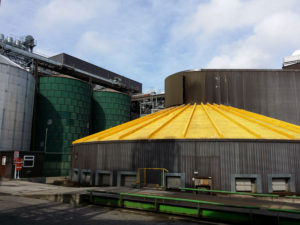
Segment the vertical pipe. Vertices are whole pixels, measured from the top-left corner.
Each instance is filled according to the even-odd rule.
[[[136,184],[139,184],[140,186],[140,168],[138,168],[138,170],[136,178]]]
[[[165,181],[164,172],[164,168],[163,170],[163,187],[165,187]]]
[[[44,150],[45,154],[47,149],[46,148],[47,143],[47,139],[48,127],[47,127],[45,131],[45,143]]]
[[[146,184],[146,168],[144,168],[144,187]]]

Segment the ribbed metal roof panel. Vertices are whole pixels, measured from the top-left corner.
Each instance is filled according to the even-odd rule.
[[[73,144],[88,142],[116,140],[130,140],[153,139],[277,139],[300,140],[300,126],[275,119],[258,114],[228,106],[212,104],[208,104],[180,105],[182,106],[171,107],[149,115],[123,124],[92,135],[74,141]]]

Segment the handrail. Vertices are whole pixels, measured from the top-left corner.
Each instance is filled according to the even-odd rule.
[[[164,196],[154,195],[143,194],[129,193],[119,193],[119,200],[113,204],[116,206],[123,207],[128,202],[143,202],[147,199],[153,199],[153,207],[149,210],[154,210],[159,211],[159,205],[170,205],[177,204],[179,207],[196,208],[200,210],[207,208],[209,208],[214,205],[215,206],[235,208],[248,209],[252,217],[255,212],[254,210],[260,210],[262,209],[279,213],[287,213],[300,214],[300,210],[294,209],[271,208],[266,208],[263,206],[236,205],[229,204],[216,202],[199,200],[182,198],[177,198]],[[93,190],[88,190],[90,193],[90,201],[93,201],[93,193],[100,192]],[[196,205],[191,205],[187,206],[185,205],[181,205],[180,202],[196,203]],[[137,199],[126,198],[125,196],[133,197],[137,197]],[[216,211],[224,211],[220,208],[217,208]],[[175,202],[168,202],[164,200],[177,201]],[[275,217],[280,216],[280,214],[276,214]],[[220,192],[226,192],[224,191],[217,191]],[[200,188],[195,190],[201,190]],[[215,189],[210,191],[216,191]],[[160,202],[157,200],[163,200]],[[230,193],[235,193],[234,191]],[[97,197],[97,195],[94,196]],[[199,211],[198,214],[199,216]],[[291,223],[294,224],[296,223]]]
[[[264,197],[279,197],[279,195],[275,194],[266,194],[254,193],[238,192],[234,192],[218,190],[211,190],[203,189],[187,188],[178,188],[181,190],[194,191],[203,192],[218,193],[222,194],[226,194],[245,195],[251,196]]]
[[[184,202],[188,202],[201,204],[205,204],[221,206],[228,207],[247,208],[254,209],[258,209],[260,208],[256,206],[238,205],[234,205],[221,203],[215,202],[198,200],[181,198],[177,198],[162,196],[148,195],[129,193],[120,193],[120,196],[126,196],[139,197],[153,199],[170,200]]]

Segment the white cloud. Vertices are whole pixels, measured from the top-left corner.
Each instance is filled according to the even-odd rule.
[[[285,55],[287,49],[295,49],[300,45],[299,41],[300,29],[298,25],[300,22],[300,16],[291,12],[284,13],[277,13],[271,15],[255,25],[253,29],[253,34],[247,38],[229,44],[223,47],[221,54],[217,55],[208,63],[207,68],[267,68],[274,67],[279,68],[282,62],[280,61]]]
[[[181,70],[206,67],[215,68],[260,68],[281,67],[282,58],[299,48],[299,16],[300,6],[298,0],[207,0],[203,1],[195,0],[113,0],[50,0],[44,1],[34,0],[30,1],[2,0],[0,11],[0,22],[1,32],[21,34],[31,34],[36,38],[38,43],[37,50],[47,55],[58,52],[65,52],[100,66],[142,82],[146,91],[149,87],[162,88],[166,76]]]
[[[39,0],[24,1],[12,0],[3,0],[1,1],[0,10],[0,32],[6,35],[17,36],[22,36],[26,35],[30,33],[30,28],[32,25],[31,15],[34,15],[40,6],[39,4]]]
[[[36,15],[35,22],[35,26],[42,31],[45,30],[51,31],[54,30],[58,31],[62,28],[69,28],[70,25],[74,29],[81,29],[77,26],[86,25],[89,23],[98,21],[94,18],[105,17],[106,12],[110,12],[114,10],[117,5],[113,1],[105,0],[52,0],[47,4],[46,4],[39,9]]]
[[[86,51],[93,52],[101,52],[104,54],[112,53],[115,49],[113,48],[116,47],[113,43],[113,41],[111,40],[104,39],[100,34],[94,31],[90,31],[85,33],[80,37],[78,44],[79,43],[77,47],[78,47],[79,51],[86,52]]]
[[[270,0],[212,0],[206,3],[199,4],[195,13],[185,17],[180,25],[173,30],[175,36],[176,35],[183,36],[194,35],[201,32],[201,35],[209,36],[215,35],[221,32],[226,31],[247,27],[255,24],[271,14],[288,10],[292,10],[297,1],[293,0],[287,0],[283,1],[279,0],[273,0],[271,3]]]

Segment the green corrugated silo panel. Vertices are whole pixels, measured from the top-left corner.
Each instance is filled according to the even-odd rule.
[[[131,100],[129,95],[112,90],[108,89],[106,89],[99,91],[94,91],[92,97],[92,134],[112,127],[118,125],[122,122],[126,122],[130,120],[130,106]]]
[[[71,145],[74,140],[74,133],[78,132],[77,136],[82,137],[86,136],[90,133],[86,126],[89,122],[90,116],[91,93],[89,84],[85,82],[63,76],[51,76],[47,77],[39,77],[37,109],[36,132],[35,150],[46,151],[44,167],[44,176],[63,176],[68,175],[70,164]],[[48,123],[50,119],[52,122]]]

